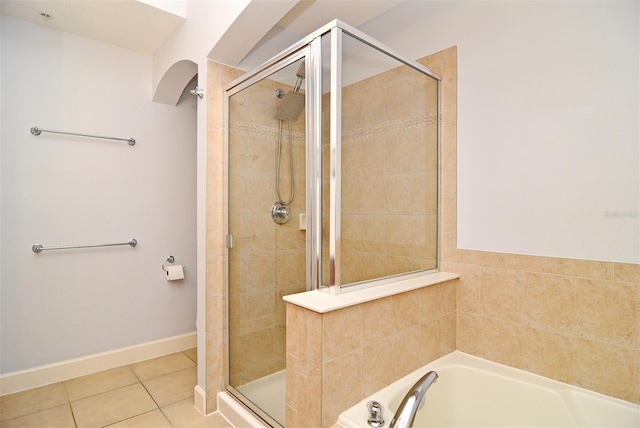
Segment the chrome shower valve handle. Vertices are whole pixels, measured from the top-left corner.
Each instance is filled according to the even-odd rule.
[[[273,220],[276,224],[284,224],[288,222],[290,217],[290,211],[288,207],[280,201],[278,201],[273,204],[271,211],[271,215]]]

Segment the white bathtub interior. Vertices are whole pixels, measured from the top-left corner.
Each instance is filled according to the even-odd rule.
[[[389,424],[403,397],[415,382],[429,370],[435,370],[440,376],[426,393],[425,405],[416,415],[414,427],[633,427],[640,428],[640,406],[527,372],[472,356],[459,351],[455,351],[429,364],[376,393],[344,412],[339,417],[338,424],[344,427],[367,427],[368,416],[366,403],[372,400],[380,402],[385,409],[384,419]]]

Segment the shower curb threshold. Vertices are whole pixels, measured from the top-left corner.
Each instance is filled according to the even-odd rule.
[[[269,428],[269,426],[265,424],[239,403],[226,391],[222,391],[217,394],[217,405],[218,411],[224,418],[230,424],[234,427],[253,428]]]

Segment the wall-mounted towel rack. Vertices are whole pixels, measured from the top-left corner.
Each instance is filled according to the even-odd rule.
[[[62,134],[69,135],[79,136],[93,138],[105,139],[122,141],[126,141],[130,146],[134,146],[136,142],[134,138],[129,138],[129,139],[113,137],[92,135],[88,134],[70,132],[51,130],[43,129],[36,127],[31,127],[31,133],[36,136],[40,135],[42,132]]]
[[[123,243],[103,244],[92,245],[70,246],[48,247],[45,248],[42,244],[34,244],[32,247],[32,252],[39,253],[43,251],[50,250],[72,249],[85,248],[103,247],[114,246],[119,246],[128,245],[134,248],[137,244],[137,239],[132,239],[127,242]]]

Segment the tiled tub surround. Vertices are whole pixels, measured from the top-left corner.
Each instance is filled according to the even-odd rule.
[[[444,262],[442,267],[460,273],[458,292],[458,350],[628,401],[640,403],[640,288],[639,281],[640,265],[522,256],[477,252],[463,252],[459,262]]]
[[[456,95],[457,53],[455,46],[419,61],[444,78],[441,89],[441,270],[460,273],[460,280],[436,286],[441,296],[456,294],[455,312],[438,317],[441,327],[453,316],[454,322],[445,330],[439,330],[439,343],[442,347],[452,339],[455,349],[629,401],[640,404],[640,265],[460,250],[456,248]],[[402,294],[394,297],[323,315],[293,306],[287,315],[288,339],[287,349],[288,383],[288,426],[333,425],[338,414],[381,386],[363,384],[361,372],[371,373],[370,358],[386,359],[386,367],[393,368],[392,355],[378,342],[391,339],[384,335],[368,336],[381,317],[369,320],[371,306],[401,304]],[[207,337],[208,357],[207,378],[209,411],[215,410],[215,394],[221,390],[224,377],[224,320],[222,316],[223,268],[222,195],[218,194],[223,184],[222,109],[217,116],[210,104],[210,124],[208,190],[208,216]],[[210,67],[210,88],[220,87],[242,73],[214,63]],[[405,340],[396,341],[393,352],[409,356],[414,343],[408,331]],[[339,335],[324,334],[323,325],[328,332],[335,321],[340,324]],[[406,294],[429,296],[428,288]],[[434,353],[434,347],[423,344],[422,353]],[[433,328],[435,320],[421,322]],[[350,324],[352,318],[361,319],[360,323]],[[328,359],[320,350],[327,347]],[[400,324],[408,325],[409,317]]]

